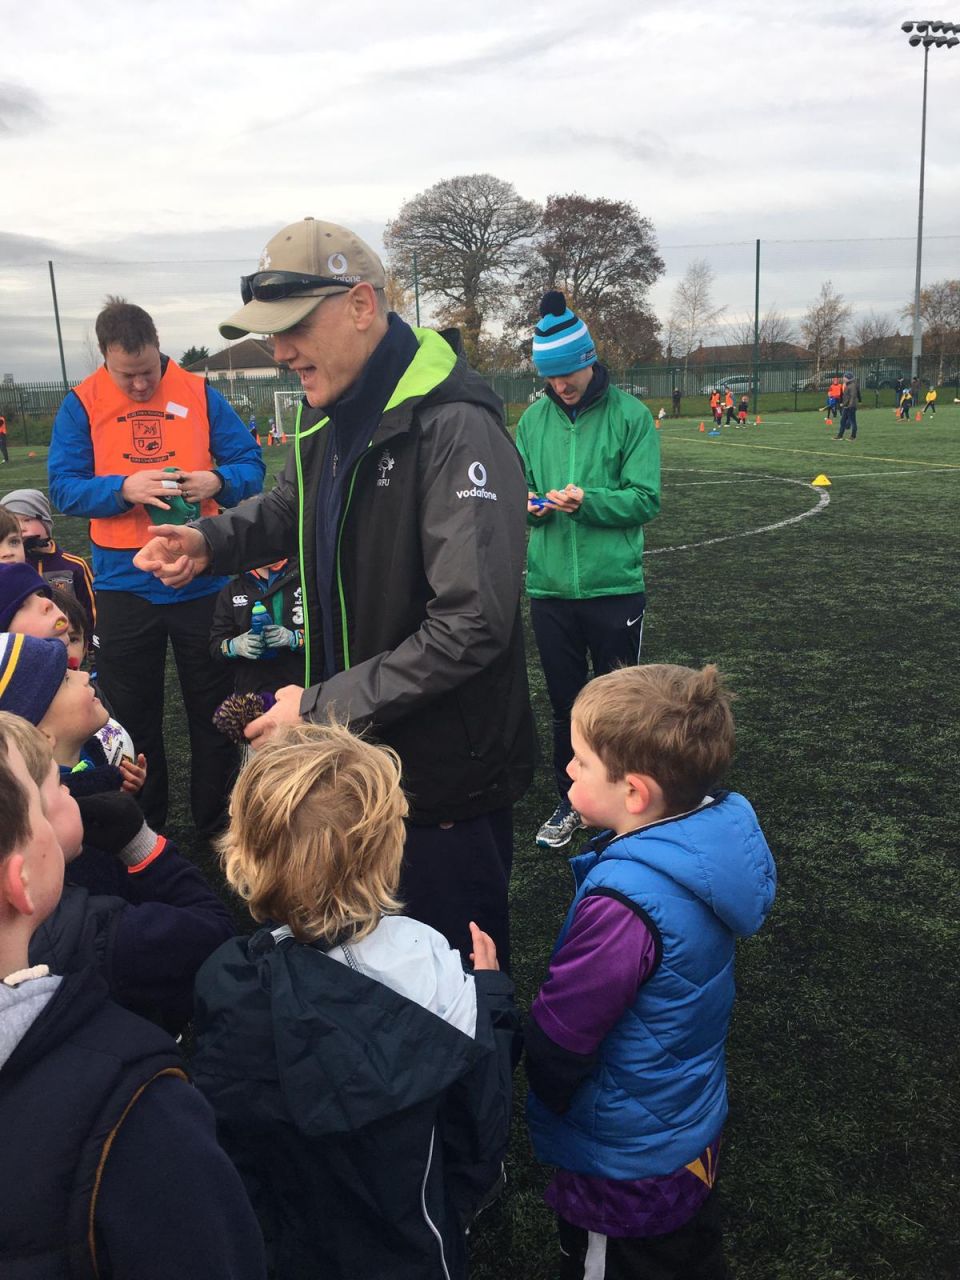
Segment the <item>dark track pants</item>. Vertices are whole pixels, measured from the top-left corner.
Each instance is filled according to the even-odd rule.
[[[168,773],[163,737],[163,721],[167,640],[172,644],[188,726],[191,753],[190,804],[197,833],[209,837],[225,825],[227,801],[239,764],[237,749],[211,724],[214,710],[232,691],[232,674],[210,658],[209,640],[216,593],[179,604],[157,605],[129,592],[101,591],[97,593],[98,680],[115,717],[131,734],[136,748],[147,756],[147,780],[138,798],[149,824],[160,831],[166,826],[168,805]]]
[[[849,426],[851,432],[851,439],[857,438],[857,430],[856,407],[846,406],[842,410],[838,435],[841,439]]]
[[[507,898],[513,852],[513,821],[511,806],[475,818],[443,825],[423,826],[408,823],[399,891],[405,914],[437,929],[459,951],[468,966],[471,947],[469,924],[471,920],[494,939],[501,970],[510,970],[510,936]]]
[[[588,661],[595,677],[618,667],[637,664],[639,660],[645,607],[645,593],[577,600],[531,598],[531,618],[552,709],[554,771],[560,798],[565,798],[571,784],[566,769],[572,755],[570,736],[570,712],[576,697],[588,680]]]
[[[729,1273],[724,1259],[722,1235],[715,1197],[712,1193],[694,1217],[681,1228],[661,1236],[641,1237],[607,1237],[573,1226],[562,1219],[557,1219],[561,1253],[560,1280],[695,1280],[729,1280]]]

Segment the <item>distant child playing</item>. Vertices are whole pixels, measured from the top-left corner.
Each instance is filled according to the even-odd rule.
[[[655,1275],[660,1280],[725,1280],[727,1274],[713,1190],[727,1108],[724,1051],[733,999],[735,940],[760,928],[775,898],[775,865],[753,810],[743,797],[719,787],[735,746],[730,700],[713,665],[698,671],[679,666],[653,665],[621,669],[593,680],[580,694],[572,710],[571,800],[589,824],[606,830],[572,864],[577,888],[542,987],[533,1005],[526,1036],[529,1130],[539,1159],[557,1168],[545,1198],[558,1215],[562,1280]]]
[[[340,726],[299,725],[278,731],[241,772],[232,797],[230,829],[219,841],[227,879],[266,928],[225,945],[202,968],[197,983],[195,1078],[216,1111],[221,1139],[242,1172],[266,1237],[269,1263],[277,1276],[463,1278],[466,1274],[465,1228],[500,1171],[509,1128],[511,1056],[516,1027],[511,981],[499,971],[492,939],[471,922],[474,971],[465,974],[458,954],[434,929],[401,915],[397,897],[407,804],[400,787],[399,761],[392,751],[364,742]]]

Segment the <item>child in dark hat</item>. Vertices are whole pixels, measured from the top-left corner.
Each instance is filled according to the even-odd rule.
[[[86,561],[80,556],[61,550],[53,538],[51,506],[46,496],[38,489],[17,489],[0,498],[0,504],[15,515],[19,521],[26,559],[56,592],[72,594],[82,605],[87,615],[91,637],[95,626],[96,612],[92,574]]]
[[[31,565],[15,562],[0,564],[0,632],[15,630],[20,634],[27,634],[41,639],[58,638],[67,632],[67,619],[53,598],[53,590]]]
[[[63,850],[69,864],[66,887],[59,907],[31,944],[31,962],[48,964],[61,973],[83,961],[100,967],[116,1001],[179,1031],[191,1015],[193,979],[202,961],[234,932],[230,915],[196,869],[177,853],[165,837],[148,828],[134,798],[118,791],[77,797],[83,822],[82,855],[80,841]],[[11,713],[39,729],[50,746],[43,769],[49,770],[51,759],[58,764],[63,782],[63,757],[78,753],[83,742],[106,720],[106,713],[92,691],[87,673],[67,669],[66,649],[61,642],[0,633],[0,711]]]

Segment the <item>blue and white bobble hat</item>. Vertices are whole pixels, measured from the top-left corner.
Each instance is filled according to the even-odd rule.
[[[532,358],[538,373],[544,377],[560,377],[591,366],[597,359],[594,343],[586,324],[567,307],[565,297],[560,291],[552,290],[544,294],[539,309],[543,318],[535,330],[532,346]]]

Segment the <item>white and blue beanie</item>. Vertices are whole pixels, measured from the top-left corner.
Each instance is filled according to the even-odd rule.
[[[567,307],[565,297],[560,291],[552,290],[544,294],[539,307],[542,320],[535,330],[532,347],[532,358],[538,373],[544,377],[560,377],[594,365],[597,359],[594,343],[586,324]]]

